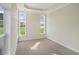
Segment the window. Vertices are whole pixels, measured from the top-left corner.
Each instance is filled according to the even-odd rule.
[[[19,36],[24,37],[22,36],[26,36],[26,13],[24,12],[19,12]]]
[[[4,25],[3,14],[4,11],[0,8],[0,35],[4,34]]]
[[[41,15],[40,24],[40,34],[45,34],[45,15]]]

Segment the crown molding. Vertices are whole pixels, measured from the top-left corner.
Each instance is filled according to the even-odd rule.
[[[54,12],[60,9],[70,5],[72,3],[66,3],[68,4],[64,4],[59,6],[55,8],[52,8],[46,11],[43,11],[47,14],[48,13]]]
[[[31,9],[27,8],[24,4],[24,9],[25,11],[34,12],[38,13],[45,14],[57,11],[58,10],[67,6],[71,4],[72,3],[68,3],[62,4],[61,2],[60,6],[58,3],[57,7],[53,8],[53,7],[52,5],[49,9],[45,10],[41,10]]]
[[[27,8],[24,4],[25,9],[24,7],[24,10],[32,12],[43,13],[44,15],[45,11],[34,9]]]

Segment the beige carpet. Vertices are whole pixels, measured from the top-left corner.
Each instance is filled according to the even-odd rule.
[[[46,39],[36,39],[38,40],[34,39],[36,40],[28,40],[21,42],[18,43],[18,46],[16,51],[16,55],[57,55],[70,54],[76,54],[70,50],[68,50],[65,48],[62,47],[64,46],[61,46],[50,40]]]

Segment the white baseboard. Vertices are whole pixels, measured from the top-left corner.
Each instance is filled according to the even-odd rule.
[[[47,39],[51,40],[62,46],[71,50],[79,54],[79,51],[72,48],[63,44],[56,40],[54,39],[56,38],[53,38],[47,37]],[[53,39],[55,40],[52,40]]]
[[[40,38],[36,39],[34,39],[22,40],[18,42],[24,41],[33,40],[45,39],[48,39],[46,38]]]

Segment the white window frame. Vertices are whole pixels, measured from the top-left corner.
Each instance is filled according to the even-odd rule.
[[[5,24],[4,20],[5,22],[4,18],[4,9],[2,12],[0,10],[0,14],[1,12],[3,14],[3,20],[0,20],[1,21],[3,21],[2,25],[3,23],[3,32],[0,36],[1,37],[3,37],[5,34]]]
[[[20,22],[21,24],[20,18],[20,14],[19,15],[19,24],[18,28],[19,32],[19,36],[22,37],[21,33],[20,32],[20,24],[21,26]],[[23,36],[26,36],[26,31],[27,33],[26,28],[26,20],[27,18],[26,18],[24,23],[25,25],[25,35]],[[20,12],[27,13],[25,11],[19,11],[19,14]],[[27,17],[27,15],[25,16]]]
[[[40,22],[40,28],[44,28],[44,32],[42,33],[40,31],[40,35],[41,34],[46,34],[46,16],[45,15],[41,15]],[[41,19],[45,20],[44,21],[43,24],[45,26],[41,27]],[[42,18],[42,17],[43,17],[44,18]]]

